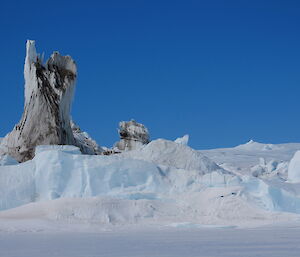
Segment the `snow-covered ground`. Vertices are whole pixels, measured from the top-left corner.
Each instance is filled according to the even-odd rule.
[[[97,233],[93,232],[53,233],[0,233],[0,256],[11,257],[94,257],[177,257],[270,257],[298,257],[300,250],[299,240],[300,234],[300,227],[280,227],[278,228],[240,229],[211,229],[207,228],[197,229],[168,229],[131,231],[129,230],[109,231]]]
[[[281,251],[290,250],[285,256],[295,256],[292,247],[298,247],[292,238],[300,235],[300,159],[299,154],[300,144],[263,144],[251,141],[245,144],[233,148],[199,151],[188,147],[188,135],[174,142],[162,139],[155,140],[139,149],[108,156],[84,155],[74,146],[38,146],[34,159],[18,165],[10,156],[0,157],[0,245],[0,256],[19,256],[11,241],[23,240],[29,245],[40,239],[41,247],[27,251],[25,256],[40,256],[37,251],[46,251],[43,256],[84,256],[71,247],[71,242],[82,240],[88,245],[88,241],[95,242],[86,256],[97,256],[97,250],[107,256],[241,256],[237,252],[253,248],[242,256],[282,256]],[[53,248],[51,253],[51,245],[60,246],[64,241],[67,246],[63,254]],[[120,246],[113,250],[112,238],[120,241]],[[130,241],[141,241],[133,248],[129,248]],[[269,239],[282,233],[282,237]],[[185,250],[190,254],[182,254]],[[127,249],[124,253],[122,247]]]

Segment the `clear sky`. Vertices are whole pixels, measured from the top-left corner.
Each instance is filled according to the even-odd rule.
[[[147,126],[153,139],[161,137],[172,140],[185,134],[190,134],[190,145],[198,149],[235,146],[251,139],[256,141],[269,143],[300,142],[300,1],[229,0],[193,1],[186,0],[134,1],[87,1],[4,1],[0,3],[1,52],[0,65],[1,102],[0,107],[0,136],[4,136],[19,120],[23,110],[24,86],[23,69],[25,53],[25,43],[27,39],[35,39],[38,52],[44,52],[47,57],[55,50],[72,56],[78,64],[78,79],[72,114],[74,120],[102,145],[110,146],[118,140],[117,127],[119,121],[133,118]]]

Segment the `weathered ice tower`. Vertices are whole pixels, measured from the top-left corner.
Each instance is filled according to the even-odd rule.
[[[77,71],[76,64],[70,56],[63,56],[55,51],[44,65],[42,58],[36,52],[35,45],[35,41],[28,40],[26,46],[26,55],[24,71],[25,83],[25,100],[24,111],[21,120],[7,136],[2,141],[0,147],[0,154],[9,154],[20,162],[22,162],[33,158],[35,146],[40,145],[59,144],[76,145],[76,144],[70,124],[70,115],[71,105],[74,93]]]

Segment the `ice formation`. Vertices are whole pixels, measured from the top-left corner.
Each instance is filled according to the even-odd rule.
[[[8,155],[3,155],[1,156],[0,157],[0,166],[9,165],[13,165],[18,164],[18,162],[10,156]]]
[[[6,217],[20,217],[24,215],[55,220],[69,220],[108,224],[135,224],[140,223],[171,224],[188,222],[202,224],[237,225],[241,226],[263,224],[299,218],[300,208],[300,191],[287,182],[275,179],[262,180],[251,175],[252,159],[247,160],[249,172],[241,170],[244,174],[236,175],[234,169],[226,170],[200,152],[182,144],[162,139],[157,139],[138,149],[108,156],[100,155],[82,155],[80,149],[74,146],[57,145],[43,146],[36,147],[35,156],[32,160],[16,165],[3,164],[0,168],[0,210],[9,210],[0,212],[0,219]],[[240,150],[234,148],[223,151],[223,156],[227,154],[228,161],[235,161],[235,155],[242,154],[246,151],[245,157],[256,157],[256,164],[270,166],[266,155],[263,160],[251,150]],[[300,145],[284,145],[273,148],[282,149],[276,153],[271,150],[265,154],[272,155],[274,160],[278,161],[294,147],[300,149]],[[217,162],[222,165],[217,150],[210,150]],[[294,213],[294,217],[283,212]],[[26,205],[16,209],[12,209],[21,205]]]
[[[72,121],[71,120],[71,125],[72,131],[76,141],[76,145],[79,146],[82,152],[88,154],[101,154],[103,153],[103,149],[99,146],[95,140],[93,140],[87,132],[81,130],[79,126]]]
[[[148,129],[142,124],[136,122],[135,120],[132,120],[127,122],[123,121],[119,123],[119,127],[120,141],[115,144],[115,147],[122,151],[133,150],[134,150],[150,142]]]
[[[21,163],[34,157],[35,146],[40,145],[75,145],[79,147],[83,153],[94,154],[101,152],[101,148],[85,133],[81,131],[78,127],[74,125],[72,130],[70,122],[70,113],[72,101],[74,93],[77,70],[74,60],[69,56],[61,56],[58,52],[54,52],[44,65],[43,60],[36,51],[35,45],[35,41],[28,40],[26,46],[26,54],[24,70],[25,86],[25,100],[24,111],[21,120],[7,136],[0,142],[0,155],[7,154],[11,156]]]
[[[297,151],[294,155],[289,164],[288,169],[288,180],[291,182],[296,183],[300,183],[300,151]]]
[[[300,169],[300,144],[263,144],[251,140],[245,144],[232,148],[205,150],[198,151],[188,146],[189,135],[172,141],[161,139],[150,141],[148,129],[143,125],[133,120],[120,122],[119,127],[120,140],[113,149],[102,148],[85,132],[70,119],[70,112],[77,73],[75,64],[71,57],[54,52],[45,64],[39,54],[36,53],[34,41],[28,41],[27,45],[24,71],[25,83],[25,103],[24,112],[20,122],[5,138],[0,138],[0,219],[35,218],[40,219],[78,221],[106,224],[132,224],[141,223],[166,225],[175,224],[186,224],[253,225],[300,219]]]
[[[26,46],[26,54],[24,71],[25,83],[25,102],[24,111],[21,120],[7,136],[3,140],[1,144],[1,151],[10,155],[20,162],[22,162],[33,158],[35,146],[43,144],[69,144],[74,145],[75,141],[70,124],[70,114],[71,104],[73,97],[77,72],[76,65],[70,56],[62,56],[57,52],[53,53],[44,66],[43,61],[36,52],[34,41],[28,40]]]
[[[300,149],[300,144],[273,145],[271,150],[264,150],[266,145],[261,144],[254,147],[248,144],[242,147],[204,151],[197,151],[184,144],[162,139],[157,139],[137,149],[110,156],[100,155],[82,155],[80,149],[74,146],[59,145],[37,146],[34,159],[21,164],[3,163],[0,167],[0,211],[0,219],[25,215],[56,220],[69,220],[108,224],[135,224],[139,223],[172,224],[187,223],[249,226],[251,225],[266,224],[293,219],[299,219],[300,209],[300,190],[280,175],[287,173],[287,165],[281,167],[282,173],[276,173],[283,162],[288,162],[292,157],[296,149]],[[258,165],[271,174],[264,178],[252,176],[253,168]],[[293,166],[291,161],[289,172]]]
[[[184,135],[183,137],[177,138],[174,142],[179,144],[188,145],[189,139],[189,135]]]
[[[201,154],[185,146],[166,140],[157,140],[150,143],[144,151],[139,160],[134,150],[130,156],[122,155],[103,156],[99,155],[82,155],[77,147],[52,145],[48,146],[36,146],[36,156],[31,160],[18,165],[0,167],[0,209],[6,209],[34,201],[50,200],[63,197],[77,197],[110,196],[129,199],[153,199],[160,198],[162,194],[167,194],[171,191],[187,191],[188,184],[195,188],[200,188],[206,185],[214,184],[215,186],[234,185],[239,183],[235,176],[224,170]],[[162,146],[157,155],[148,154]],[[169,147],[171,151],[164,151]],[[204,173],[209,175],[203,177]]]

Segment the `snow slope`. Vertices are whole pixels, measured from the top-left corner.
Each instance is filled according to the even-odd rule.
[[[188,170],[198,170],[200,174],[211,173],[209,172],[218,171],[224,173],[229,173],[217,165],[212,161],[201,153],[183,144],[161,139],[153,141],[141,148],[137,150],[125,152],[122,155],[127,157],[149,161],[160,165],[164,165],[172,168]]]
[[[97,224],[102,227],[109,226],[147,225],[156,226],[186,226],[197,227],[205,225],[249,227],[290,221],[299,222],[300,214],[300,193],[297,186],[286,181],[288,162],[300,144],[266,145],[253,142],[230,149],[220,149],[204,151],[197,151],[187,146],[188,137],[174,141],[160,139],[155,140],[139,149],[108,156],[82,155],[76,146],[39,146],[33,159],[21,164],[5,162],[0,167],[0,214],[0,229],[11,223],[22,225],[24,220],[44,220],[42,227],[48,222],[88,223]],[[260,166],[266,170],[270,162],[276,166],[267,176],[263,173],[253,176],[253,167]],[[281,162],[286,163],[282,171],[278,173],[278,167]]]

